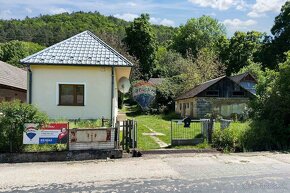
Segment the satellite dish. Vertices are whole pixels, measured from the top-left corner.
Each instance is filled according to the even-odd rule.
[[[131,85],[129,79],[125,77],[121,77],[118,82],[118,90],[122,93],[128,93]]]

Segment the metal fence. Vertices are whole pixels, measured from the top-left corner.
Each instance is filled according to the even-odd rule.
[[[191,120],[189,127],[185,127],[184,124],[183,120],[172,120],[171,123],[171,145],[175,146],[178,145],[195,145],[204,141],[204,138],[206,134],[205,131],[207,131],[207,122],[203,120]]]
[[[210,144],[212,140],[212,135],[213,131],[217,128],[224,129],[230,126],[231,120],[228,120],[222,119],[219,121],[215,122],[215,120],[211,119],[201,119],[199,120],[191,120],[190,122],[190,126],[188,127],[185,126],[184,120],[172,120],[171,123],[171,145],[175,146],[180,145],[195,145],[201,143],[206,139]]]

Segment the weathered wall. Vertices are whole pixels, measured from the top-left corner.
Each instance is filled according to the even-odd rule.
[[[32,162],[38,162],[59,161],[70,161],[91,160],[96,159],[117,158],[122,158],[122,150],[118,150],[114,149],[115,150],[91,150],[73,151],[51,152],[44,152],[22,153],[0,153],[0,163],[13,163]]]
[[[193,98],[176,101],[175,109],[176,113],[180,114],[182,118],[183,117],[189,116],[193,118],[204,118],[205,115],[214,111],[221,115],[225,118],[229,117],[234,113],[238,114],[242,114],[247,106],[249,99],[245,98],[227,98],[205,97],[195,97],[197,98]],[[181,104],[181,109],[180,107]]]
[[[189,116],[194,117],[196,117],[196,112],[193,111],[195,104],[196,106],[196,102],[195,98],[188,98],[190,99],[185,99],[176,101],[175,104],[175,111],[176,113],[181,115],[183,117]]]
[[[194,111],[196,111],[197,117],[198,118],[204,118],[204,117],[207,113],[211,113],[212,111],[216,112],[221,115],[225,118],[229,118],[233,114],[242,114],[245,110],[249,101],[249,99],[243,98],[223,98],[205,97],[201,97],[196,99],[196,105]]]
[[[6,101],[10,101],[16,99],[18,99],[22,101],[22,102],[26,102],[26,91],[21,91],[5,88],[1,87],[1,84],[0,87],[0,102],[4,100]]]

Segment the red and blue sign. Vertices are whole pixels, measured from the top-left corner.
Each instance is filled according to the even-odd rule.
[[[25,124],[25,130],[23,134],[23,144],[66,144],[68,141],[68,131],[69,127],[68,123],[51,123],[43,127],[39,127],[39,125],[37,124],[32,124],[28,123],[30,124]]]

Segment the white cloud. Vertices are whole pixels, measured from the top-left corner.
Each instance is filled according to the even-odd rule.
[[[166,18],[162,19],[163,18],[150,17],[150,23],[155,24],[167,26],[175,26],[175,22]],[[114,17],[122,19],[126,21],[132,21],[136,18],[140,16],[139,15],[130,13],[125,13],[123,14],[117,14],[113,15]]]
[[[210,7],[216,9],[222,10],[226,10],[232,7],[234,7],[239,10],[242,10],[248,6],[248,4],[243,0],[187,0],[190,2],[194,4],[196,4],[202,7]]]
[[[52,8],[48,11],[52,14],[58,14],[66,12],[71,12],[69,10],[62,8]]]
[[[12,18],[12,14],[11,10],[7,9],[8,10],[0,10],[0,18],[3,19],[11,19]]]
[[[132,7],[136,7],[137,5],[137,4],[133,2],[129,2],[126,4]]]
[[[32,13],[32,9],[29,8],[25,8],[25,9],[28,13]]]
[[[117,14],[113,15],[114,17],[122,19],[126,21],[132,21],[139,16],[136,14],[128,13],[124,13],[126,14]]]
[[[236,18],[237,19],[227,19],[222,22],[226,27],[235,28],[243,28],[255,25],[257,22],[251,19],[244,21],[241,20]]]
[[[265,16],[265,13],[270,12],[274,12],[278,13],[280,10],[282,6],[288,0],[256,0],[256,3],[252,6],[251,10],[247,15],[250,17],[260,17]]]
[[[163,19],[159,18],[151,17],[150,20],[151,23],[154,24],[168,26],[175,26],[175,22],[166,18]]]
[[[175,22],[171,20],[164,18],[166,19],[161,20],[160,24],[166,26],[175,26]]]

